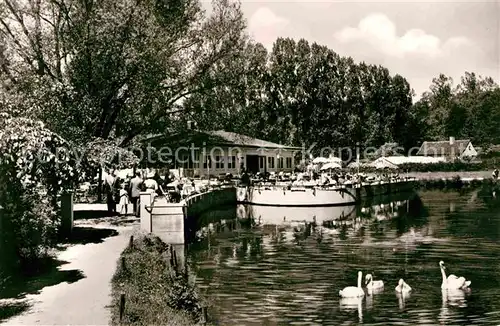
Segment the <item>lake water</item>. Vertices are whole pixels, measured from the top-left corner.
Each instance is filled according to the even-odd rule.
[[[476,192],[462,194],[451,192],[424,192],[383,199],[356,207],[313,208],[301,209],[292,208],[238,207],[236,212],[219,212],[220,216],[238,215],[238,221],[226,219],[219,223],[212,223],[198,232],[199,240],[188,248],[188,255],[197,276],[197,282],[205,295],[211,298],[213,305],[209,314],[221,325],[500,325],[500,233],[500,201],[489,193]],[[358,271],[368,273],[385,282],[384,292],[358,300],[342,301],[337,293],[346,286],[356,285]],[[470,293],[458,292],[451,296],[441,292],[440,259],[446,263],[448,273],[463,276],[472,281]],[[397,298],[394,289],[401,277],[414,289],[409,297]],[[312,223],[310,228],[305,226],[304,220]],[[250,216],[253,222],[242,218]]]

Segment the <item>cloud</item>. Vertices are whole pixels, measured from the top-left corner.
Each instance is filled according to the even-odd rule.
[[[466,70],[485,75],[491,75],[492,69],[484,67],[485,55],[476,44],[466,37],[460,36],[453,37],[443,40],[439,37],[417,28],[407,30],[402,33],[398,33],[397,27],[386,15],[379,13],[372,13],[361,19],[356,27],[345,27],[334,34],[335,49],[344,55],[351,55],[355,60],[375,64],[380,64],[390,69],[392,73],[397,73],[407,78],[419,97],[423,91],[428,89],[432,79],[441,73],[451,76],[457,83]]]
[[[398,57],[403,57],[409,54],[418,54],[424,56],[433,58],[445,56],[459,47],[466,46],[473,46],[472,42],[466,38],[462,37],[454,37],[442,42],[437,36],[427,33],[421,29],[411,29],[407,31],[402,36],[398,36],[396,26],[386,15],[379,13],[375,13],[367,16],[360,21],[357,27],[347,27],[338,32],[334,35],[337,40],[344,43],[355,42],[361,42],[368,43],[373,47],[387,55]]]
[[[263,44],[266,48],[270,49],[277,38],[284,35],[289,25],[289,20],[275,14],[272,10],[267,7],[259,7],[250,18],[248,22],[248,28],[251,35],[255,40]]]

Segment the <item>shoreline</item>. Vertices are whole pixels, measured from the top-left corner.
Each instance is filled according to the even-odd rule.
[[[175,249],[153,234],[147,234],[143,232],[133,232],[127,244],[116,263],[115,271],[111,279],[111,317],[109,321],[109,325],[155,325],[166,324],[174,326],[183,326],[196,325],[200,323],[207,324],[207,301],[200,293],[195,281],[196,276],[190,272],[186,261],[178,260]]]

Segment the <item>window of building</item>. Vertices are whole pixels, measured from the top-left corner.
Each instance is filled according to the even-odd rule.
[[[259,159],[259,168],[261,169],[265,169],[265,158],[264,156],[260,156]]]
[[[291,157],[287,157],[286,160],[286,168],[292,168],[292,159]]]
[[[236,167],[236,158],[235,156],[231,156],[229,157],[228,158],[228,169],[235,169]]]
[[[275,167],[275,158],[273,157],[268,157],[268,168],[270,169],[274,169]]]
[[[284,167],[284,159],[283,157],[279,157],[278,160],[278,169],[283,169]]]
[[[216,156],[215,159],[216,165],[216,169],[223,169],[225,168],[224,163],[224,157],[220,156]]]

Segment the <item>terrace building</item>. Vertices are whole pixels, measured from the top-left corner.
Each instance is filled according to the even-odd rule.
[[[262,172],[292,172],[295,167],[295,154],[299,152],[302,148],[283,145],[235,133],[221,130],[215,131],[208,131],[188,130],[188,132],[174,135],[157,135],[146,138],[143,143],[156,149],[157,153],[165,157],[170,157],[173,167],[180,170],[182,176],[196,177],[219,176],[228,173],[235,175],[240,174],[243,168],[253,173]]]

